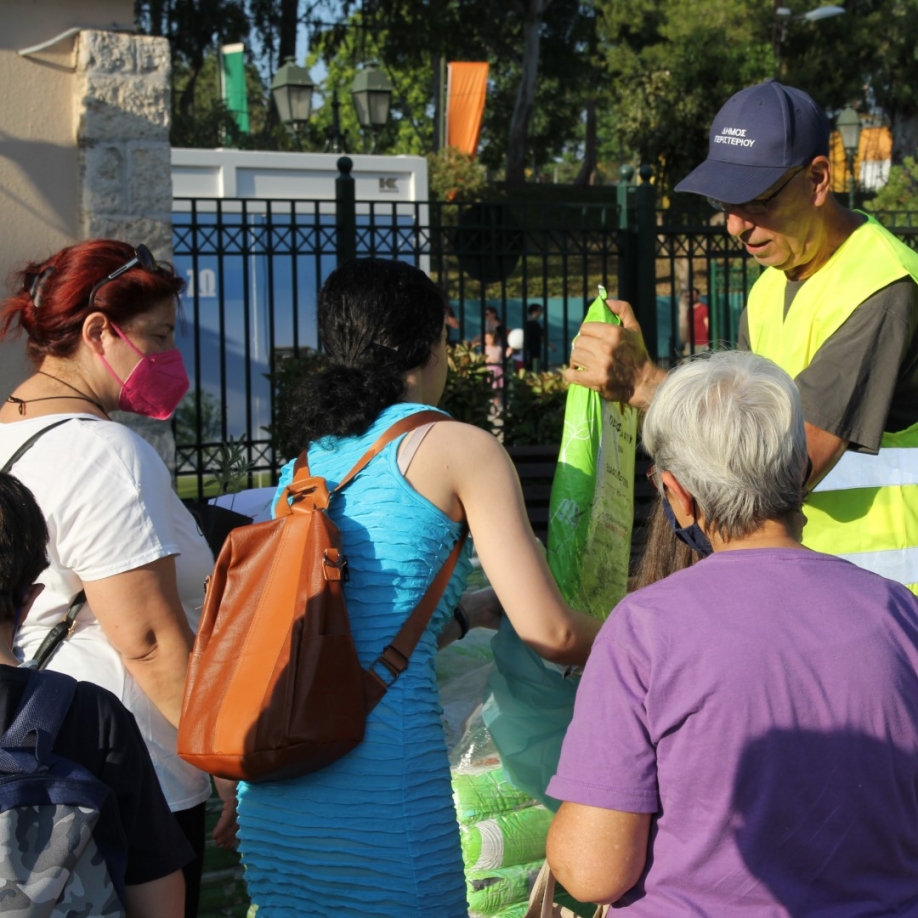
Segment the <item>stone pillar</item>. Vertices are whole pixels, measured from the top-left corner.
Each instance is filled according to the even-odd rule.
[[[114,238],[136,245],[143,242],[160,260],[172,260],[172,198],[170,128],[170,88],[171,58],[166,38],[87,30],[79,34],[76,57],[76,87],[75,94],[79,174],[80,225],[82,238]],[[158,422],[132,414],[118,413],[117,420],[131,427],[152,443],[172,471],[175,464],[175,445],[170,422]]]

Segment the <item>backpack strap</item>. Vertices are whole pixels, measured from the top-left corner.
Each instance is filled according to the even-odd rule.
[[[68,418],[53,423],[41,429],[25,441],[13,454],[0,470],[0,473],[8,473],[15,464],[34,444],[38,439],[51,430],[71,420],[73,418]]]
[[[38,673],[32,670],[12,722],[0,739],[0,772],[32,774],[44,763],[51,752],[59,731],[70,708],[77,683],[72,677],[56,672]]]
[[[44,670],[58,648],[72,633],[76,626],[76,620],[86,601],[86,595],[84,590],[80,590],[71,602],[65,616],[55,625],[51,629],[45,637],[31,660],[26,665],[37,670]]]
[[[440,421],[452,421],[452,418],[438,411],[430,410],[424,410],[413,414],[395,423],[382,434],[331,493],[339,492],[357,476],[362,469],[392,441],[418,427]]]
[[[365,670],[366,678],[365,692],[368,712],[376,706],[388,689],[408,666],[410,657],[428,624],[452,575],[467,538],[467,526],[463,525],[462,531],[451,552],[417,606],[388,645],[369,669]],[[443,421],[454,421],[451,417],[435,410],[422,410],[406,417],[390,426],[370,447],[331,493],[340,492],[392,441],[416,428]],[[304,482],[311,477],[308,465],[307,451],[303,450],[294,465],[292,484]],[[388,682],[376,671],[383,666],[392,677]],[[289,512],[289,506],[283,498],[276,506],[285,505]]]
[[[76,595],[70,604],[67,614],[58,624],[54,626],[44,640],[30,663],[33,669],[44,669],[57,648],[72,632],[75,626],[76,619],[86,600],[85,592],[81,590]],[[36,432],[19,447],[1,469],[0,473],[7,473],[24,454],[29,451],[38,439],[51,430],[73,419],[66,418],[49,425]]]
[[[408,666],[410,657],[428,624],[450,580],[467,538],[467,526],[462,531],[449,555],[419,603],[397,633],[395,637],[366,672],[366,686],[367,712],[371,711],[382,698],[388,689]],[[385,667],[393,678],[387,682],[379,673],[379,667]]]
[[[454,421],[450,416],[436,410],[422,410],[406,417],[395,423],[386,430],[361,457],[355,465],[334,489],[329,493],[333,494],[340,491],[345,487],[392,441],[418,427],[442,421]],[[293,477],[288,487],[292,493],[296,490],[295,486],[304,483],[312,477],[308,464],[307,450],[305,448],[294,462]],[[285,516],[289,514],[291,508],[283,495],[275,504],[275,516]]]

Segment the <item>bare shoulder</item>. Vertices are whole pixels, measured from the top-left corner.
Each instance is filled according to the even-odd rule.
[[[515,469],[507,453],[493,434],[475,426],[461,422],[437,423],[424,439],[418,451],[421,467],[439,474],[444,481],[449,481],[459,490],[463,490],[463,483],[480,483],[485,480],[504,483],[515,476]]]
[[[442,450],[456,457],[486,459],[501,456],[506,458],[506,453],[501,444],[493,434],[474,425],[462,422],[436,424],[425,439],[430,441],[433,449]]]

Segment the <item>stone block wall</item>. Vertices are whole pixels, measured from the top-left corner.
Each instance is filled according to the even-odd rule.
[[[119,239],[134,245],[144,243],[160,260],[172,260],[172,205],[171,150],[169,139],[171,58],[166,38],[88,30],[80,32],[76,50],[76,87],[75,94],[79,176],[80,234],[82,238],[106,237]],[[152,443],[169,467],[174,470],[175,445],[170,422],[154,421],[134,414],[117,413],[116,417]]]
[[[170,128],[170,57],[167,39],[99,31],[82,31],[77,47],[77,135],[81,183],[80,206],[83,238],[114,237],[135,243],[144,242],[159,258],[171,258],[171,210],[172,202]]]

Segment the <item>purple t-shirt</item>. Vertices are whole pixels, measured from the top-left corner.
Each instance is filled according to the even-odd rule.
[[[918,915],[918,601],[904,587],[830,556],[804,550],[752,549],[722,552],[624,599],[600,631],[579,686],[574,717],[565,739],[557,773],[547,788],[551,797],[596,807],[655,814],[643,880],[618,903],[636,916],[809,916]]]

